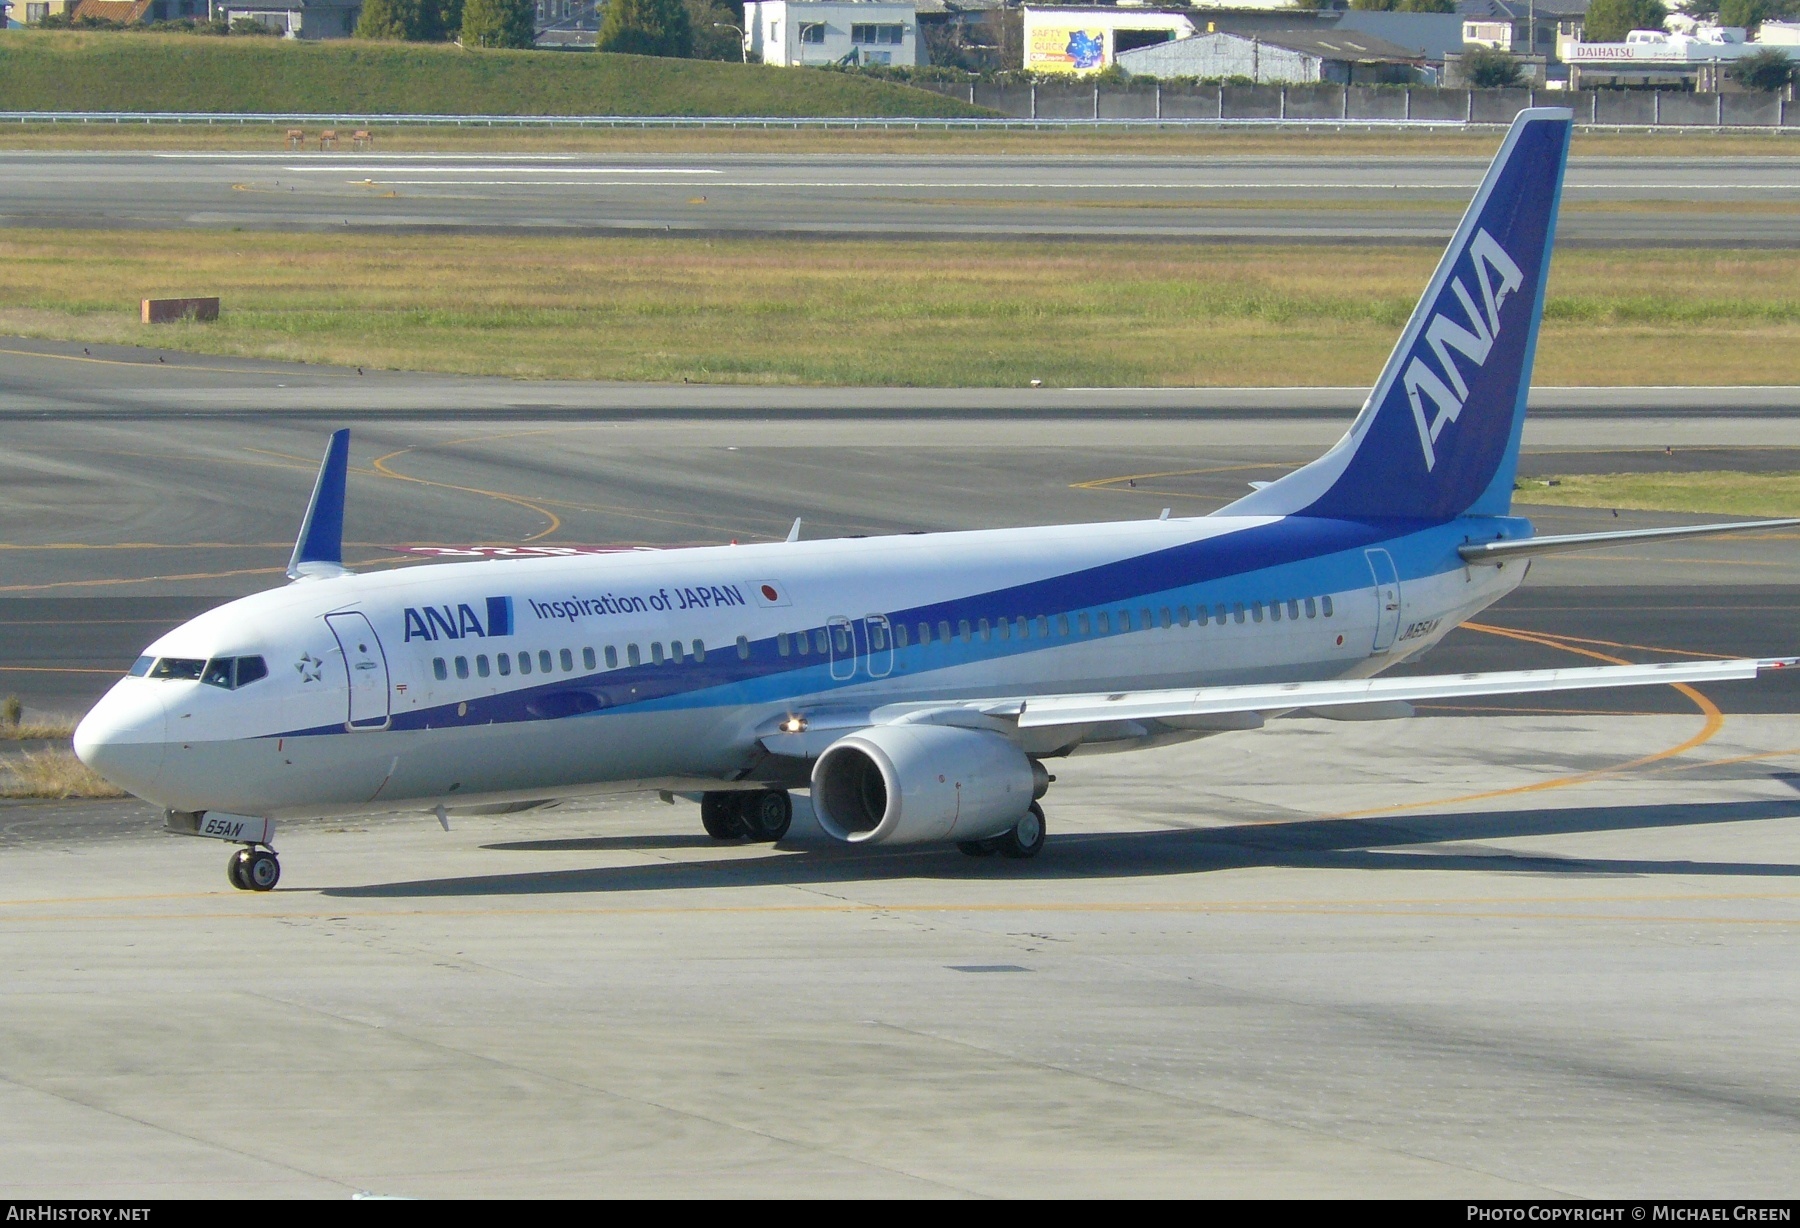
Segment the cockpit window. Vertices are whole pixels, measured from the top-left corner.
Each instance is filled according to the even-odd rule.
[[[151,669],[149,676],[156,679],[179,680],[197,680],[201,678],[206,664],[205,660],[180,658],[159,658]]]
[[[209,661],[183,658],[141,658],[132,668],[133,675],[165,680],[198,680],[204,684],[230,690],[239,688],[267,676],[268,672],[264,659],[258,656],[236,658],[226,657],[214,658]]]

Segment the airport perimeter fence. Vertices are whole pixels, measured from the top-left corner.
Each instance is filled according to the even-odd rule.
[[[1120,86],[917,82],[919,87],[1023,120],[1262,122],[1318,123],[1451,124],[1480,125],[1509,123],[1519,110],[1535,105],[1570,106],[1579,125],[1601,128],[1681,127],[1800,128],[1800,108],[1777,93],[1707,94],[1669,90],[1567,90],[1406,88],[1332,85],[1174,85]]]
[[[996,112],[991,118],[894,117],[566,116],[318,113],[206,113],[200,112],[0,111],[0,124],[267,124],[274,125],[667,128],[828,128],[939,129],[1105,127],[1477,128],[1505,126],[1520,109],[1537,105],[1571,106],[1578,127],[1595,130],[1751,130],[1800,133],[1800,106],[1773,93],[1720,94],[1640,90],[1557,91],[1522,89],[1488,90],[1317,85],[1090,85],[921,82],[915,85]]]

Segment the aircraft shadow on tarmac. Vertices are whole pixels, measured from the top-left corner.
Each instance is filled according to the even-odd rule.
[[[847,846],[780,851],[758,856],[423,880],[323,889],[325,896],[361,898],[500,896],[683,890],[711,886],[782,886],[924,877],[989,879],[1076,880],[1184,874],[1259,866],[1328,869],[1467,871],[1593,877],[1647,875],[1800,876],[1800,864],[1567,857],[1480,847],[1434,851],[1416,846],[1602,832],[1746,822],[1800,816],[1800,799],[1703,805],[1623,806],[1424,815],[1377,819],[1314,820],[1196,829],[1052,836],[1039,858],[1026,866],[997,859],[972,859],[948,848],[861,851]],[[701,848],[713,844],[702,836],[672,835],[506,842],[485,847],[497,851],[606,851]]]

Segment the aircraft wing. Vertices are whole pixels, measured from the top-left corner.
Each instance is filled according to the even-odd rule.
[[[1754,679],[1760,672],[1800,665],[1800,658],[1729,660],[1341,680],[1049,696],[1017,701],[1016,714],[1019,728],[1284,710],[1621,687]],[[978,708],[989,716],[1014,715],[1005,702]]]
[[[1458,553],[1466,562],[1497,564],[1517,558],[1625,544],[1653,542],[1672,539],[1746,532],[1800,525],[1800,518],[1759,521],[1537,537],[1462,545]]]
[[[815,709],[777,718],[758,731],[759,742],[773,754],[814,759],[840,737],[874,726],[901,723],[959,725],[1000,730],[1087,726],[1176,718],[1221,718],[1218,730],[1256,727],[1262,714],[1307,709],[1329,716],[1334,711],[1403,712],[1409,702],[1623,687],[1748,680],[1763,672],[1800,666],[1800,657],[1722,660],[1188,688],[888,705],[870,709]],[[1231,725],[1232,717],[1251,723]]]

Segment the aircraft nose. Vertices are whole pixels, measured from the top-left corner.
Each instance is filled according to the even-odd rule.
[[[127,679],[116,685],[80,722],[73,736],[73,748],[78,758],[102,777],[137,796],[149,796],[162,769],[167,743],[167,709],[159,684],[136,679]]]

